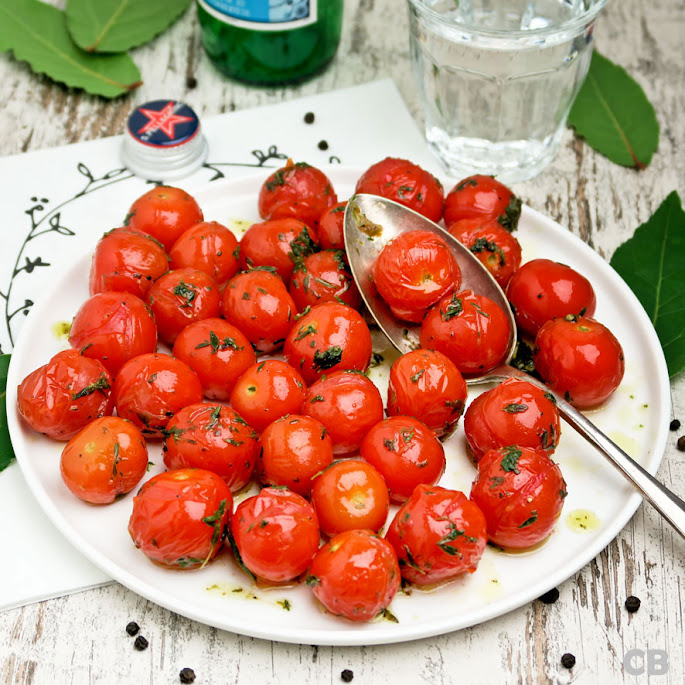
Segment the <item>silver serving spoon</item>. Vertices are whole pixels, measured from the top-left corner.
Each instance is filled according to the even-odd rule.
[[[604,434],[580,412],[540,381],[508,364],[514,354],[516,342],[514,318],[504,293],[489,272],[472,253],[449,233],[421,215],[397,203],[375,195],[358,194],[350,198],[345,212],[344,235],[351,270],[364,302],[385,335],[401,353],[406,353],[419,347],[418,327],[396,320],[372,283],[372,266],[385,244],[403,232],[415,230],[430,231],[442,237],[448,244],[461,269],[463,289],[470,289],[495,301],[507,315],[510,326],[510,337],[506,355],[502,364],[486,374],[466,378],[468,385],[500,381],[513,377],[524,379],[554,394],[560,415],[618,469],[680,534],[685,538],[685,503],[660,483]]]

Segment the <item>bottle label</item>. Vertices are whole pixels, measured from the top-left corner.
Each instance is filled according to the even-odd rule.
[[[317,22],[317,0],[197,0],[203,9],[213,16],[225,23],[244,28],[263,31],[279,31],[296,29]]]

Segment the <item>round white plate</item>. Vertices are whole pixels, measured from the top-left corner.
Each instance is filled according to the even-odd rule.
[[[398,593],[390,607],[398,623],[383,619],[360,625],[326,614],[305,585],[266,589],[253,586],[226,552],[200,571],[173,571],[157,567],[133,546],[127,531],[133,493],[109,506],[90,506],[73,497],[61,481],[58,462],[63,445],[33,433],[18,416],[14,389],[28,373],[68,346],[54,334],[56,323],[70,320],[88,295],[89,254],[82,255],[64,272],[32,310],[13,353],[8,380],[8,418],[13,445],[23,473],[38,502],[62,533],[92,562],[131,590],[169,609],[206,624],[255,637],[297,643],[327,645],[365,645],[398,642],[445,633],[491,619],[529,602],[571,576],[597,555],[626,524],[640,503],[640,497],[589,444],[564,423],[560,445],[555,455],[566,479],[569,493],[554,533],[540,548],[524,554],[506,554],[488,546],[477,571],[431,592]],[[670,401],[668,376],[662,351],[650,321],[635,296],[604,260],[567,230],[525,206],[518,234],[526,260],[544,256],[573,266],[589,278],[597,292],[596,318],[607,325],[622,343],[627,363],[624,381],[605,407],[591,412],[591,420],[649,471],[655,474],[665,448]],[[232,225],[239,237],[245,226],[234,219],[257,220],[257,193],[268,172],[253,178],[213,183],[195,195],[207,218]],[[467,457],[461,427],[445,444],[448,465],[440,485],[468,492],[476,471]],[[361,171],[333,166],[326,170],[340,198],[348,198]],[[386,396],[389,364],[395,356],[386,340],[375,339],[375,347],[387,360],[369,374]],[[150,459],[156,464],[147,477],[164,469],[159,445],[150,444]],[[470,400],[484,389],[470,388]]]

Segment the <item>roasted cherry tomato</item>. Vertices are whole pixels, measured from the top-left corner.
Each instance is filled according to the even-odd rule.
[[[210,318],[190,324],[177,337],[173,347],[173,354],[192,368],[200,380],[205,396],[211,399],[227,401],[238,377],[256,361],[256,356],[248,339],[234,326],[220,318]]]
[[[91,295],[106,291],[129,292],[145,300],[154,281],[168,270],[169,261],[162,245],[149,235],[125,227],[114,229],[105,234],[97,244],[91,265],[89,287]]]
[[[388,416],[405,415],[413,416],[433,430],[438,437],[450,435],[454,430],[464,410],[467,393],[467,386],[461,374],[453,362],[440,352],[421,349],[404,354],[393,363],[390,373],[387,410]]]
[[[292,327],[297,310],[296,306],[281,278],[268,267],[259,267],[237,275],[229,282],[223,293],[221,308],[224,318],[240,330],[260,353],[270,353],[282,346],[288,333]]]
[[[348,306],[336,303],[325,303],[314,307],[300,319],[291,329],[286,339],[284,353],[286,360],[301,373],[307,383],[313,383],[323,374],[327,374],[340,370],[353,369],[364,371],[368,368],[372,352],[372,345],[370,331],[360,314]]]
[[[319,219],[318,228],[318,233],[321,249],[327,250],[331,249],[336,250],[345,250],[344,231],[344,214],[347,204],[347,200],[336,204],[330,207],[323,213]]]
[[[419,166],[403,159],[387,158],[370,167],[361,177],[357,183],[355,192],[375,194],[397,202],[421,214],[434,222],[438,222],[442,216],[444,200],[444,191],[441,183],[433,176]]]
[[[203,272],[189,267],[168,272],[155,282],[149,292],[149,302],[156,321],[159,338],[171,346],[183,328],[190,324],[203,319],[219,316],[221,296],[219,290],[213,280]]]
[[[386,537],[397,555],[402,576],[406,580],[419,586],[430,585],[450,580],[462,573],[475,571],[484,551],[487,541],[486,520],[479,507],[461,492],[436,486],[420,485],[398,511],[390,525]]]
[[[257,456],[257,434],[235,410],[219,404],[200,403],[184,407],[170,420],[165,431],[164,452],[164,462],[168,469],[193,468],[201,468],[214,472],[222,478],[234,493],[248,484],[254,470]]]
[[[559,415],[553,395],[524,380],[511,378],[481,395],[470,405],[464,420],[464,429],[467,441],[476,462],[489,450],[514,444],[540,450],[550,455],[554,452],[558,444],[561,430]]]
[[[104,292],[93,296],[82,305],[74,317],[70,331],[69,342],[72,347],[78,349],[83,356],[100,360],[111,374],[116,375],[122,365],[131,358],[141,354],[152,352],[156,349],[157,331],[153,316],[145,303],[137,297],[128,293]]]
[[[377,533],[386,521],[389,508],[389,495],[387,486],[381,475],[371,464],[359,459],[348,459],[335,462],[314,479],[311,495],[312,503],[316,510],[322,532],[331,537],[347,530],[360,529],[369,529]]]
[[[440,351],[452,360],[462,374],[482,374],[496,367],[502,360],[508,348],[510,332],[510,326],[505,314],[493,300],[481,295],[476,295],[469,289],[442,298],[439,305],[429,311],[421,326],[420,339],[421,347]]]
[[[370,530],[349,530],[335,536],[319,550],[312,561],[306,581],[318,599],[329,612],[356,622],[371,620],[387,608],[400,586],[400,572],[396,556],[389,544]]]
[[[218,475],[202,469],[182,469],[158,474],[145,483],[133,500],[133,509],[129,522],[128,530],[135,545],[151,560],[164,566],[182,569],[201,568],[214,557],[222,546],[232,507],[232,497],[230,489]]]
[[[534,360],[536,369],[548,386],[567,401],[579,408],[591,408],[607,400],[619,385],[623,377],[625,365],[622,347],[613,334],[603,325],[589,318],[569,316],[546,322],[540,329],[535,340]]]
[[[111,394],[112,377],[99,360],[84,357],[76,350],[66,350],[55,355],[51,360],[28,375],[17,388],[17,403],[20,414],[33,429],[55,440],[69,440],[90,422],[95,419],[112,413],[113,401]]]
[[[139,430],[129,421],[116,417],[108,416],[93,420],[68,442],[62,453],[60,467],[63,481],[72,493],[84,501],[95,504],[107,504],[132,490],[145,475],[148,465],[148,453],[145,441]]]
[[[314,476],[333,462],[332,442],[323,424],[311,417],[293,414],[285,416],[271,424],[265,429],[260,438],[260,456],[258,460],[258,476],[261,482],[269,485],[284,486],[305,497],[309,496]]]
[[[555,522],[561,511],[566,493],[566,486],[559,467],[545,454],[538,450],[511,445],[487,452],[478,464],[478,474],[471,490],[471,499],[482,511],[487,522],[488,540],[504,548],[523,549],[539,543],[551,533]]]
[[[199,206],[193,197],[179,188],[164,186],[159,186],[149,191],[137,199],[132,205],[125,220],[125,224],[132,229],[151,235],[163,244],[168,251],[181,234],[195,224],[203,221],[203,214]]]
[[[507,295],[513,310],[517,325],[524,333],[534,337],[545,322],[554,318],[562,318],[568,315],[585,316],[592,317],[595,311],[596,299],[593,287],[587,279],[575,270],[563,264],[546,259],[535,259],[522,265],[510,282],[507,291]]]
[[[202,402],[202,387],[196,374],[187,364],[166,354],[144,354],[129,360],[121,369],[115,380],[113,391],[117,413],[120,417],[129,419],[139,428],[147,440],[160,440],[164,436],[164,432],[170,419],[185,406]]]
[[[274,172],[262,185],[258,200],[259,215],[264,219],[296,218],[315,228],[323,212],[337,203],[337,196],[329,179],[322,171],[304,162],[294,163],[288,159],[288,164]]]
[[[445,469],[445,455],[442,445],[433,432],[424,424],[410,416],[394,416],[378,423],[366,435],[361,445],[360,451],[362,458],[371,464],[380,472],[387,484],[391,499],[396,502],[404,502],[419,484],[431,485],[438,482]]]
[[[323,377],[310,386],[304,399],[301,412],[318,420],[324,425],[333,442],[333,451],[336,456],[347,456],[358,452],[363,438],[370,429],[384,418],[381,394],[374,383],[362,373],[357,371],[339,371]]]
[[[272,422],[286,415],[299,413],[304,401],[306,390],[304,381],[299,373],[287,363],[277,360],[265,360],[250,367],[238,378],[231,393],[230,400],[231,405],[256,431],[261,432]]]
[[[517,228],[521,212],[522,201],[510,189],[491,176],[475,175],[466,178],[459,182],[447,195],[445,199],[444,218],[445,223],[449,228],[458,220],[476,218],[484,221],[494,219],[507,230],[512,231]]]
[[[237,507],[231,523],[231,533],[240,556],[240,560],[257,578],[274,583],[279,583],[294,580],[306,570],[319,545],[319,526],[314,507],[301,496],[284,488],[265,487],[260,493],[245,500]]]
[[[372,270],[374,284],[379,294],[388,305],[394,315],[398,318],[420,324],[428,309],[435,304],[445,295],[459,289],[461,281],[461,271],[449,247],[443,238],[429,231],[408,231],[401,234],[386,244],[373,265]]]

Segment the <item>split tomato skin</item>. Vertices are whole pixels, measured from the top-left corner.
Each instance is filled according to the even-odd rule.
[[[318,233],[321,250],[345,250],[344,231],[344,217],[347,201],[343,201],[333,205],[323,212],[319,219],[318,228]]]

